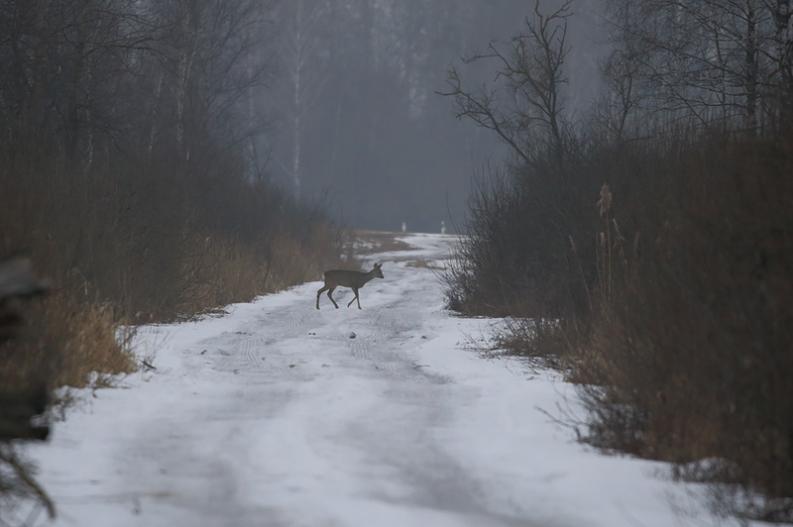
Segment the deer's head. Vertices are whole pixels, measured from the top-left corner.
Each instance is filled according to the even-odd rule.
[[[380,278],[384,278],[381,268],[381,264],[377,263],[374,264],[373,272],[375,277]]]

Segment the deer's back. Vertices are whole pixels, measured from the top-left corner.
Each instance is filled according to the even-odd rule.
[[[338,285],[348,287],[359,287],[367,273],[348,270],[329,270],[324,273],[324,278],[326,285]]]

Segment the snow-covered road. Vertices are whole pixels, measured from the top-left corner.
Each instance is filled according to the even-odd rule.
[[[415,249],[372,256],[383,263],[384,279],[371,282],[361,290],[362,311],[345,307],[352,293],[336,291],[342,309],[336,310],[323,296],[320,312],[313,308],[319,281],[228,308],[229,315],[176,325],[143,327],[138,334],[138,352],[149,356],[157,370],[137,373],[123,380],[120,387],[82,394],[55,428],[52,442],[27,449],[40,466],[40,479],[58,506],[57,525],[84,526],[607,526],[631,525],[658,526],[711,523],[696,499],[697,487],[673,484],[662,476],[664,465],[625,458],[603,456],[575,442],[570,430],[555,425],[541,410],[552,412],[574,392],[552,372],[531,372],[516,359],[485,359],[471,347],[496,321],[453,317],[443,308],[442,287],[432,269],[414,264],[416,259],[433,262],[444,257],[453,238],[439,235],[411,235],[404,239]]]

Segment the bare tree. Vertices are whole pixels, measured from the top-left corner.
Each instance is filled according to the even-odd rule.
[[[773,106],[778,110],[773,114],[776,120],[776,128],[790,127],[793,120],[793,2],[789,0],[764,0],[763,5],[770,12],[773,23],[773,34],[770,48],[767,52],[772,65],[770,74],[771,96],[774,102]]]
[[[291,154],[288,167],[295,196],[300,196],[303,176],[303,144],[306,113],[317,98],[324,77],[323,70],[323,60],[327,54],[327,50],[323,48],[322,37],[323,26],[332,7],[326,0],[297,0],[282,4],[279,16],[285,22],[280,41],[281,60],[284,66],[290,98],[290,106],[288,110],[288,118],[291,130]]]
[[[615,58],[635,57],[636,71],[647,89],[643,103],[645,110],[664,115],[666,120],[691,119],[707,127],[740,128],[753,135],[768,127],[778,129],[778,113],[791,92],[789,82],[791,37],[789,0],[642,0],[638,1],[610,0],[612,22],[621,38],[615,41]],[[629,19],[622,16],[629,10],[634,11]],[[641,54],[631,53],[638,43]]]
[[[487,52],[464,59],[467,64],[483,60],[496,60],[498,71],[494,85],[484,86],[476,93],[465,89],[460,75],[455,67],[449,71],[447,83],[449,88],[440,94],[454,98],[458,117],[471,119],[478,125],[494,131],[523,162],[533,163],[538,146],[548,146],[561,158],[566,139],[564,88],[568,81],[565,71],[565,61],[568,55],[567,34],[568,20],[572,14],[570,1],[564,2],[561,7],[549,14],[542,13],[538,0],[534,4],[533,15],[525,20],[525,31],[511,39],[507,50],[503,50],[495,43],[490,44]]]
[[[642,121],[638,116],[647,100],[653,93],[646,83],[647,73],[646,64],[647,56],[652,50],[641,38],[637,38],[636,26],[641,23],[639,6],[632,2],[610,2],[607,21],[612,49],[609,55],[600,63],[600,70],[605,82],[605,92],[594,109],[596,119],[605,129],[610,139],[620,142],[638,134]]]

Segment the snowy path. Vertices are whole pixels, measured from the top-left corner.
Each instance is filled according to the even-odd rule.
[[[571,388],[546,371],[533,376],[514,359],[487,360],[467,349],[466,340],[483,336],[493,321],[452,318],[442,307],[442,288],[431,269],[408,266],[411,258],[439,259],[446,254],[451,237],[416,235],[406,238],[416,250],[381,254],[385,279],[373,281],[360,291],[364,311],[345,307],[352,293],[337,294],[341,308],[335,311],[324,296],[318,312],[313,307],[317,282],[229,308],[229,315],[193,323],[142,328],[139,337],[142,353],[152,352],[157,371],[132,375],[119,388],[100,390],[69,409],[66,421],[56,424],[52,442],[28,449],[41,467],[40,479],[59,507],[58,525],[81,526],[446,526],[666,526],[690,523],[672,509],[682,506],[698,526],[711,522],[687,492],[698,492],[693,486],[675,485],[656,475],[664,465],[622,458],[602,456],[574,442],[569,431],[553,425],[538,407],[552,412]]]

